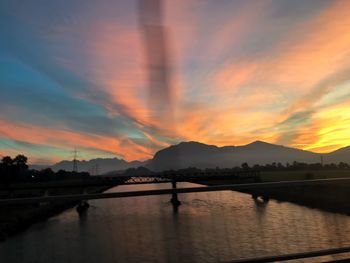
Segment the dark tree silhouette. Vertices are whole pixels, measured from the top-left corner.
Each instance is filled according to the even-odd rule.
[[[13,162],[12,158],[10,156],[6,156],[2,158],[2,165],[6,167],[12,166]]]
[[[27,163],[28,159],[26,156],[22,155],[17,155],[13,160],[13,165],[17,166],[19,168],[23,169],[27,169],[28,167]]]
[[[244,170],[249,170],[250,167],[249,167],[248,163],[244,163],[243,162],[242,167]]]

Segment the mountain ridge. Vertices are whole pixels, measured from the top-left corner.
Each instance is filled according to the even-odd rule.
[[[213,168],[217,167],[224,168],[239,166],[243,163],[247,163],[251,165],[259,164],[263,165],[275,162],[286,163],[291,163],[295,161],[310,163],[320,163],[322,158],[324,163],[334,163],[345,162],[350,163],[350,146],[344,147],[328,153],[317,153],[282,145],[278,145],[258,140],[245,145],[235,146],[216,146],[194,141],[181,142],[162,149],[158,151],[154,154],[153,158],[145,161],[128,161],[116,158],[99,158],[88,160],[77,161],[79,171],[93,171],[101,173],[106,173],[112,171],[120,171],[132,168],[143,166],[151,170],[158,171],[169,169],[178,169],[190,167],[205,168]],[[51,166],[54,171],[62,170],[72,170],[73,165],[73,161],[64,160]]]
[[[235,166],[239,166],[246,161],[249,165],[260,164],[264,164],[276,162],[286,163],[296,161],[311,163],[314,162],[319,162],[320,159],[319,154],[313,152],[269,143],[261,141],[257,141],[241,146],[224,146],[220,147],[191,141],[189,142],[183,142],[158,151],[150,161],[148,162],[146,167],[152,170],[159,171],[169,169],[179,169],[191,166],[199,168],[213,168],[217,167],[224,168],[229,168]]]

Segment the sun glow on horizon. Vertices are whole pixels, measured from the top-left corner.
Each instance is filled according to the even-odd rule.
[[[99,157],[116,157],[128,160],[145,160],[151,158],[156,151],[182,141],[196,141],[217,146],[244,145],[259,140],[321,153],[330,152],[350,145],[350,30],[349,1],[296,1],[292,0],[252,1],[188,1],[164,1],[164,20],[169,46],[170,79],[173,117],[160,120],[154,113],[147,90],[148,78],[146,57],[138,22],[136,1],[80,0],[72,2],[64,0],[45,3],[13,0],[0,2],[0,31],[0,154],[7,155],[26,154],[33,163],[50,163],[69,158],[72,150],[76,146],[84,159]]]

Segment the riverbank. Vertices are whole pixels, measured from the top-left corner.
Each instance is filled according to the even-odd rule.
[[[8,238],[12,236],[25,230],[35,223],[45,220],[79,204],[79,202],[75,201],[62,201],[46,204],[39,204],[15,205],[8,205],[0,207],[1,211],[0,216],[0,242],[4,241]],[[90,193],[101,193],[111,188],[111,186],[105,187],[107,186],[101,187],[92,187],[87,191]],[[79,194],[81,190],[79,189],[68,189],[64,190],[61,190],[59,194]]]
[[[240,192],[246,193],[256,197],[264,197],[265,200],[272,199],[282,202],[287,202],[318,209],[325,211],[350,215],[350,183],[333,183],[335,182],[324,185],[295,186],[291,187],[285,186],[278,188],[274,187],[262,189],[252,189],[241,191]],[[350,171],[291,171],[287,172],[263,172],[261,175],[261,182],[270,182],[296,180],[335,178],[350,177]],[[202,182],[203,184],[210,185],[230,184],[232,181],[224,181]]]
[[[268,188],[263,190],[257,189],[246,190],[241,192],[247,193],[253,196],[257,197],[261,197],[266,200],[271,199],[271,198],[282,202],[289,202],[305,206],[312,208],[321,209],[321,210],[336,213],[340,213],[350,215],[350,198],[349,194],[350,190],[350,183],[330,183],[326,185],[314,185],[291,187],[272,188]]]

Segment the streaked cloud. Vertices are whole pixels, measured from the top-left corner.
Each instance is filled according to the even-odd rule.
[[[165,1],[165,25],[170,49],[173,118],[159,119],[152,108],[148,90],[146,58],[138,23],[136,1],[58,1],[44,4],[38,0],[28,2],[4,0],[0,5],[0,112],[0,154],[23,152],[38,162],[52,162],[67,157],[74,147],[79,148],[84,157],[117,156],[129,159],[147,159],[157,150],[182,140],[195,140],[210,144],[225,145],[245,144],[257,139],[321,152],[333,150],[350,144],[347,137],[349,124],[348,108],[350,101],[349,75],[350,63],[350,18],[347,14],[350,3],[346,1],[296,1],[292,0],[242,1]]]

